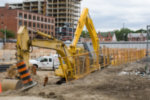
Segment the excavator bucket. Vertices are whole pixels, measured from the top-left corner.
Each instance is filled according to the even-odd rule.
[[[22,88],[23,86],[22,82],[20,80],[12,79],[4,79],[1,84],[2,86],[2,91],[4,92],[10,90],[17,90]]]

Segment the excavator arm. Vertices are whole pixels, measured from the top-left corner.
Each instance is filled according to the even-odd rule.
[[[83,12],[82,13],[78,22],[78,24],[75,32],[75,36],[73,41],[71,45],[70,46],[71,51],[74,53],[76,52],[76,46],[78,42],[81,35],[82,31],[85,25],[86,27],[87,28],[89,33],[92,40],[93,46],[94,51],[98,52],[99,50],[99,41],[95,28],[92,20],[89,15],[89,11],[88,8],[84,8]]]
[[[25,26],[21,26],[19,29],[18,33],[17,44],[17,57],[18,61],[23,60],[27,65],[28,67],[29,65],[29,55],[30,47],[34,46],[37,47],[52,49],[57,51],[57,52],[60,56],[62,58],[69,56],[73,56],[72,55],[69,51],[67,46],[61,41],[56,39],[51,36],[46,34],[39,31],[37,31],[37,34],[47,38],[49,38],[49,40],[35,39],[31,40],[30,38],[29,40],[29,36],[27,28]],[[71,67],[73,63],[73,60],[71,59],[65,58],[67,59],[64,59],[65,64],[64,66],[65,66],[67,66],[67,68],[65,67],[65,69],[63,68],[60,69],[64,69],[63,72],[66,69],[72,70],[72,67]],[[73,75],[72,71],[71,70],[70,74]],[[61,74],[63,73],[59,71],[58,74],[61,73]],[[63,64],[62,66],[60,67],[63,67]],[[63,76],[62,74],[61,76]]]

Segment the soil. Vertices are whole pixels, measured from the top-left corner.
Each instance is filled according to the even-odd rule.
[[[119,66],[109,66],[100,71],[96,71],[81,79],[72,81],[67,83],[64,83],[60,85],[55,84],[59,79],[60,78],[53,75],[55,74],[51,71],[38,71],[37,75],[33,76],[33,80],[37,81],[38,85],[34,87],[27,91],[21,92],[16,90],[4,92],[0,94],[0,100],[21,100],[18,98],[23,98],[22,100],[26,99],[31,100],[150,100],[150,76],[145,74],[144,75],[145,70],[146,62],[142,61],[137,61],[139,62],[136,62]],[[48,82],[46,86],[44,88],[43,84],[45,75],[46,76],[48,76]],[[0,79],[2,79],[1,77],[0,75]],[[0,74],[1,76],[3,73]]]

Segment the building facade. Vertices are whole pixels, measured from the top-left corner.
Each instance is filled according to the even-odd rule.
[[[146,41],[147,39],[147,33],[129,33],[128,36],[128,41]]]
[[[14,33],[15,33],[15,37],[18,35],[16,34],[18,29],[19,29],[19,27],[23,25],[32,29],[41,31],[45,33],[50,35],[55,36],[55,18],[42,15],[38,14],[25,11],[16,9],[11,9],[7,4],[6,7],[0,7],[0,29],[6,29],[6,28]],[[33,30],[30,30],[29,32],[31,36],[32,36],[36,35]]]
[[[60,39],[68,40],[72,39],[73,34],[75,29],[77,25],[78,19],[80,15],[80,6],[81,0],[24,0],[22,3],[10,4],[10,8],[11,7],[14,9],[21,9],[32,12],[46,15],[47,16],[51,16],[55,18],[56,33],[56,37]],[[67,28],[65,32],[67,34],[63,35],[64,31],[63,28],[64,28],[67,27]]]
[[[116,34],[113,32],[99,32],[98,35],[100,41],[106,41],[110,42],[113,41],[117,41]]]

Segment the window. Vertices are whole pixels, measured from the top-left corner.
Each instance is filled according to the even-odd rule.
[[[32,19],[32,17],[33,16],[29,15],[29,19]]]
[[[43,24],[41,24],[41,28],[43,28]]]
[[[27,26],[27,22],[25,21],[24,20],[24,25]]]
[[[53,26],[51,26],[52,31],[53,30]]]
[[[50,25],[48,25],[48,29],[50,29]]]
[[[43,21],[43,18],[41,18],[41,21]]]
[[[33,25],[34,28],[36,26],[34,22]]]
[[[31,22],[29,22],[29,27],[31,27]]]
[[[47,22],[47,18],[45,18],[45,22]]]
[[[48,19],[49,24],[50,23],[50,19]]]
[[[22,13],[19,13],[19,18],[22,18]]]
[[[38,28],[40,28],[39,22],[37,25]]]
[[[50,32],[48,32],[48,35],[50,35]]]
[[[45,25],[45,29],[47,29],[47,25]]]
[[[53,59],[49,58],[49,62],[52,62],[52,60]]]
[[[19,26],[23,25],[22,24],[22,20],[19,20]]]
[[[51,20],[53,24],[54,22],[53,18],[52,20]]]
[[[37,21],[40,21],[40,17],[37,17]]]
[[[33,16],[33,20],[36,20],[36,16]]]
[[[42,58],[40,62],[47,62],[49,60],[46,58],[43,59]]]
[[[27,19],[27,14],[24,14],[24,19]]]

